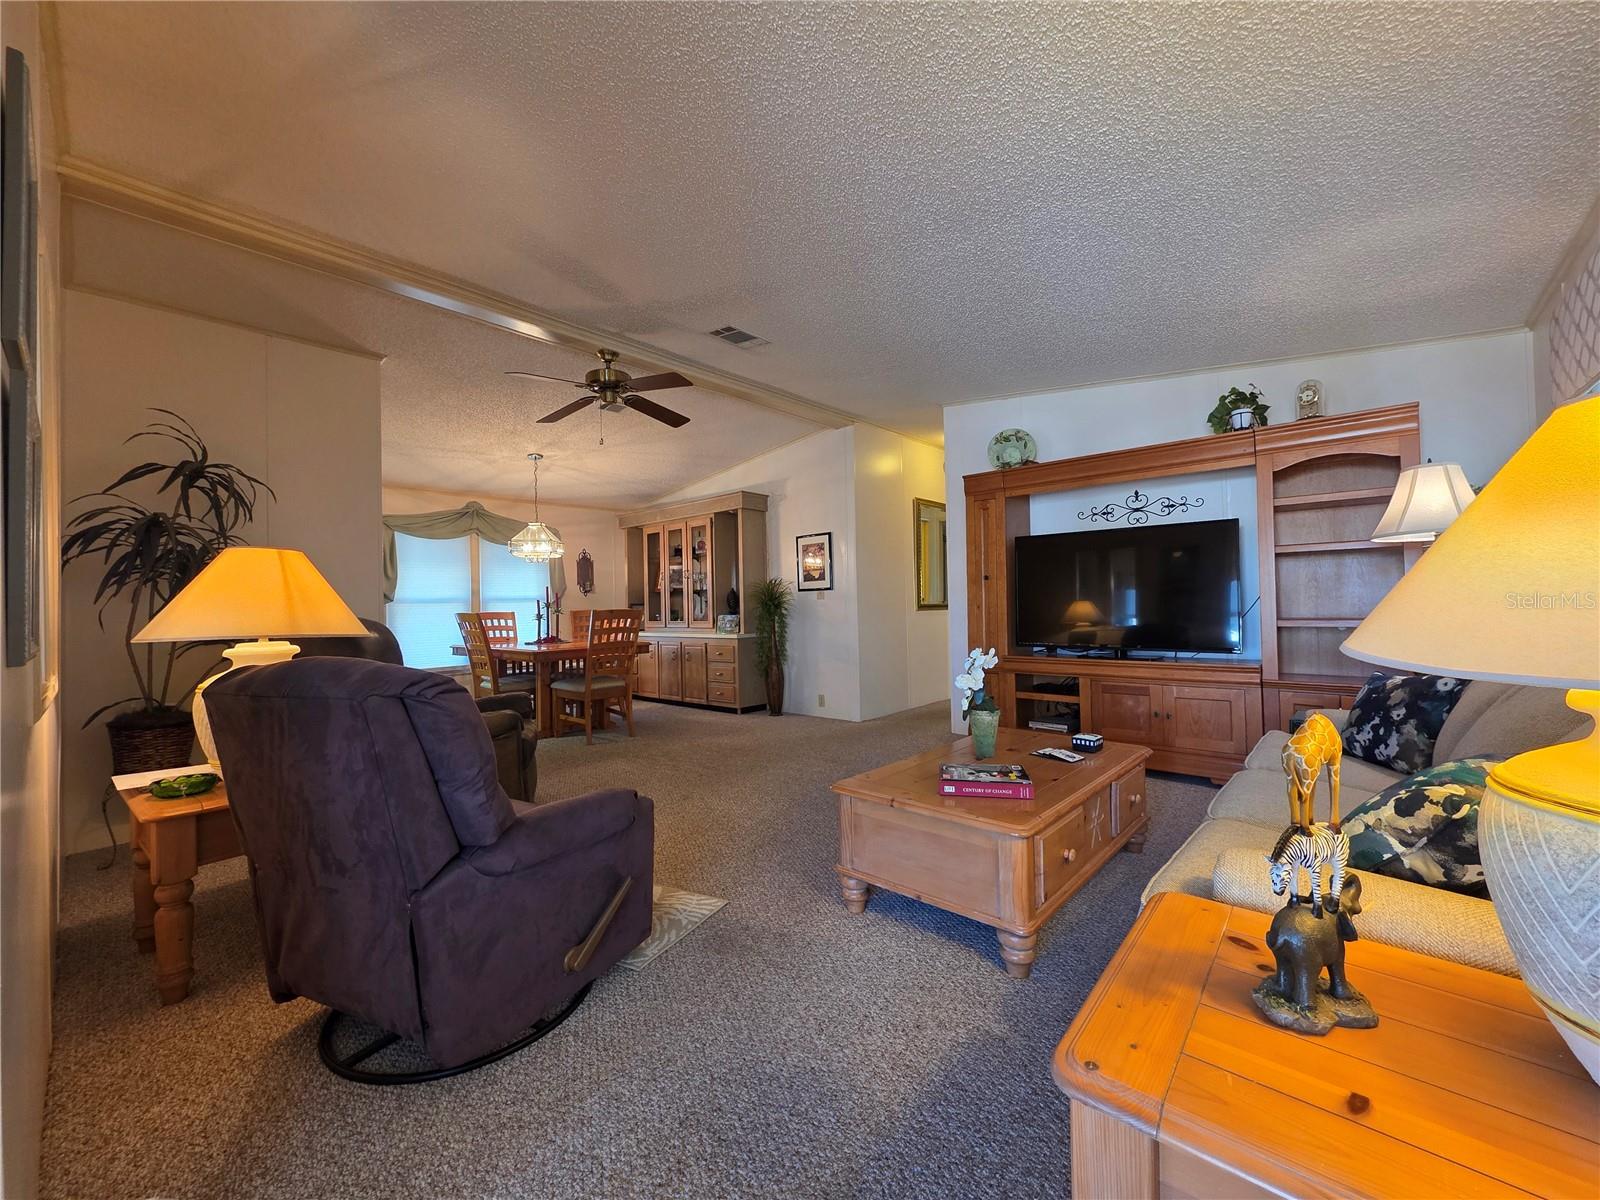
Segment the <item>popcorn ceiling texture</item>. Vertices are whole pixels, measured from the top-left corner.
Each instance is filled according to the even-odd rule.
[[[410,300],[241,250],[85,202],[68,202],[66,273],[67,283],[349,349],[381,353],[382,468],[384,484],[474,495],[531,498],[533,473],[525,454],[536,449],[548,456],[539,469],[540,499],[614,508],[635,507],[818,429],[811,423],[698,387],[659,393],[660,400],[692,418],[680,432],[635,413],[599,416],[593,409],[548,426],[535,422],[578,394],[565,384],[507,378],[502,372],[513,368],[578,380],[599,362],[580,352],[532,340]]]
[[[1521,325],[1598,189],[1600,100],[1591,78],[1600,29],[1596,3],[880,5],[544,4],[540,5],[60,5],[59,18],[71,152],[203,197],[241,205],[469,279],[551,310],[920,434],[936,435],[941,402]],[[773,342],[744,352],[704,336],[730,322]]]

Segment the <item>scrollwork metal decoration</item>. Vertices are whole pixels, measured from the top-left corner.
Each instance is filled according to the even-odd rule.
[[[1153,498],[1136,488],[1127,498],[1125,503],[1109,502],[1078,513],[1079,520],[1115,522],[1121,520],[1131,525],[1147,524],[1153,515],[1165,518],[1203,506],[1204,500],[1200,497],[1190,498],[1186,496]]]

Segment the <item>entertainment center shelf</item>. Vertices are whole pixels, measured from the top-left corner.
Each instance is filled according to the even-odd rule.
[[[1204,775],[1220,781],[1237,769],[1265,726],[1286,727],[1297,710],[1348,705],[1368,671],[1339,652],[1339,645],[1412,563],[1421,549],[1369,541],[1401,470],[1419,462],[1419,406],[1411,404],[969,475],[966,479],[969,642],[1006,648],[992,681],[1004,725],[1026,725],[1030,719],[1077,721],[1083,730],[1152,747],[1151,768]],[[1255,472],[1261,661],[1047,656],[1026,653],[1014,638],[1013,545],[1031,532],[1031,498],[1107,484],[1139,485],[1163,477],[1245,468]],[[1076,681],[1072,692],[1040,682]]]

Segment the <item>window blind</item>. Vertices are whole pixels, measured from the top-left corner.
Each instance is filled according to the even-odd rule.
[[[406,665],[419,668],[464,667],[466,660],[451,653],[451,647],[461,641],[455,617],[457,612],[472,611],[470,537],[438,540],[395,534],[398,571],[395,600],[387,606],[386,621],[398,639]]]
[[[516,614],[519,641],[530,641],[537,637],[534,600],[543,600],[549,580],[549,564],[529,562],[513,556],[505,546],[480,540],[478,550],[480,611],[509,611]]]

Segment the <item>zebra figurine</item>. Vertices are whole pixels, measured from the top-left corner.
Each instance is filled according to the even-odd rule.
[[[1324,910],[1322,899],[1322,867],[1329,868],[1329,894],[1328,911],[1337,913],[1349,857],[1349,838],[1343,831],[1327,824],[1313,823],[1308,832],[1293,824],[1287,827],[1268,856],[1273,895],[1281,896],[1288,891],[1290,904],[1298,903],[1298,871],[1308,872],[1314,915],[1321,916]]]

